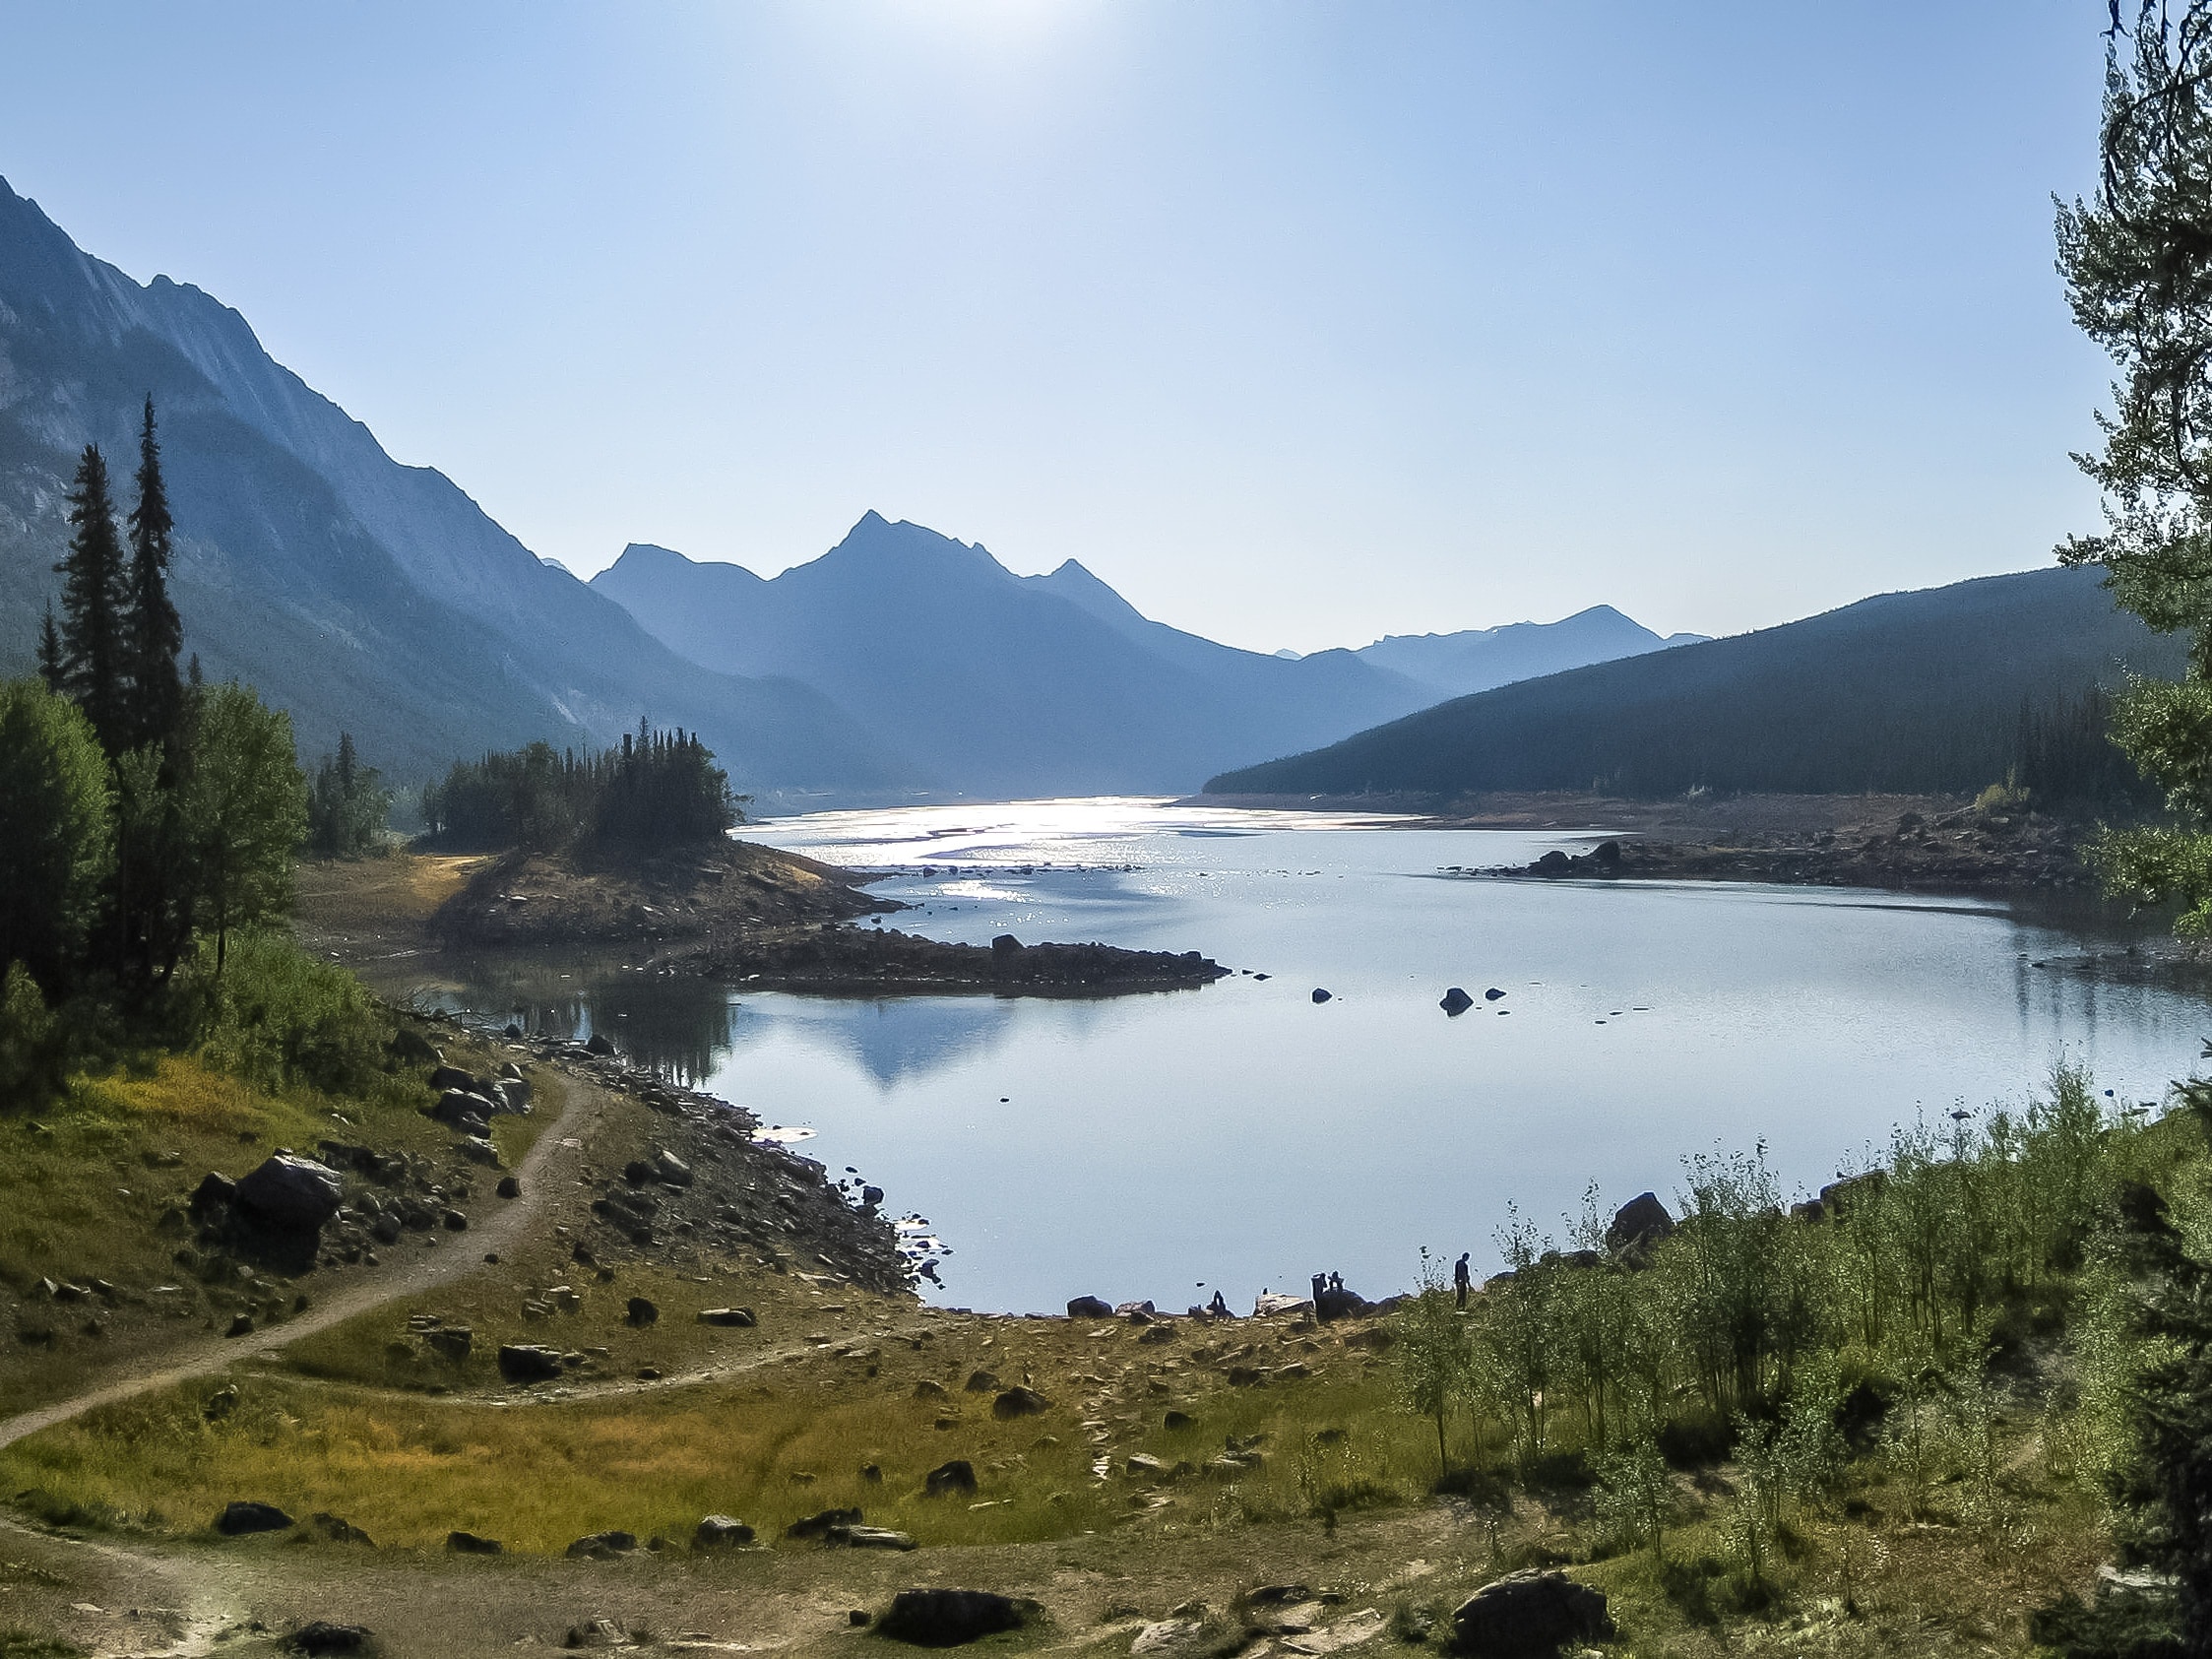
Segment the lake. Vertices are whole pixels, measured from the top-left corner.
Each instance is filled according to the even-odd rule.
[[[1648,1187],[1674,1205],[1685,1153],[1764,1146],[1786,1189],[1815,1189],[1915,1117],[2024,1102],[2062,1055],[2085,1063],[2116,1104],[2156,1100],[2192,1065],[2211,1020],[2200,996],[2128,971],[2129,926],[2077,900],[2071,907],[1818,888],[1494,880],[1448,873],[1585,848],[1591,834],[1399,829],[1377,819],[1195,808],[1155,800],[1098,799],[815,814],[749,825],[747,838],[888,875],[874,890],[916,905],[891,925],[945,939],[1089,940],[1206,954],[1240,973],[1202,989],[1087,1000],[950,996],[840,999],[752,991],[574,961],[472,970],[447,1003],[575,1036],[603,1027],[627,1050],[808,1138],[801,1150],[840,1173],[853,1167],[949,1247],[934,1300],[984,1309],[1052,1310],[1079,1293],[1180,1308],[1222,1290],[1234,1307],[1332,1269],[1369,1297],[1409,1285],[1421,1246],[1493,1270],[1508,1200],[1559,1237],[1593,1181],[1609,1209]],[[1474,993],[1473,1009],[1447,1018],[1437,1000],[1453,985]]]

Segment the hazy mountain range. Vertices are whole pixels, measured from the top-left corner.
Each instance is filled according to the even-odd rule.
[[[1232,795],[1394,793],[1443,797],[1492,790],[1593,790],[1655,798],[1702,787],[1725,793],[1970,793],[2002,779],[2022,755],[2023,714],[2055,712],[2092,685],[2117,686],[2128,670],[2172,678],[2181,670],[2184,645],[2116,608],[2096,570],[2052,568],[1878,597],[1779,627],[1527,680],[1447,702],[1317,750],[1217,776],[1208,790]],[[2105,754],[2103,737],[2091,732],[2086,746]]]
[[[1429,705],[1484,671],[1511,674],[1504,658],[1485,669],[1497,630],[1321,652],[1294,660],[1229,647],[1148,619],[1076,560],[1043,575],[1017,577],[981,547],[869,512],[830,553],[767,580],[729,563],[695,562],[665,548],[634,543],[590,585],[622,605],[664,644],[704,666],[737,675],[797,677],[819,688],[940,785],[982,794],[1021,795],[1187,790],[1229,761],[1310,746]],[[1663,643],[1615,612],[1601,609],[1550,627],[1523,626],[1509,648],[1516,663],[1567,666]],[[1376,661],[1374,654],[1395,646],[1417,670]]]
[[[535,555],[439,472],[397,464],[365,427],[265,353],[244,318],[198,289],[158,276],[146,286],[80,250],[38,208],[0,182],[0,671],[27,672],[66,534],[64,493],[80,448],[96,440],[127,480],[141,398],[155,396],[179,534],[175,589],[191,649],[212,676],[235,674],[289,711],[309,758],[350,729],[366,756],[398,779],[425,778],[457,755],[542,737],[560,744],[607,743],[642,718],[700,731],[743,788],[871,796],[1188,789],[1220,768],[1335,740],[1461,690],[1667,643],[1603,606],[1559,623],[1403,639],[1291,660],[1232,649],[1147,619],[1076,562],[1041,577],[1015,577],[981,548],[869,513],[835,550],[774,579],[639,545],[590,585]]]

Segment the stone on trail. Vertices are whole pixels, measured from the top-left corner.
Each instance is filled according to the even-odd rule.
[[[1203,1622],[1191,1619],[1170,1619],[1146,1625],[1139,1632],[1129,1650],[1134,1657],[1168,1651],[1195,1641],[1204,1631]]]
[[[1049,1408],[1050,1402],[1045,1396],[1026,1386],[1017,1385],[1000,1393],[993,1401],[992,1412],[994,1418],[1004,1421],[1026,1416],[1042,1414]]]
[[[563,1369],[563,1356],[559,1350],[534,1344],[511,1344],[500,1347],[497,1360],[500,1374],[509,1382],[522,1383],[548,1380],[559,1376]]]
[[[1615,1634],[1605,1595],[1554,1570],[1529,1569],[1507,1575],[1483,1587],[1455,1610],[1453,1619],[1457,1649],[1473,1659],[1526,1659],[1552,1654],[1570,1640],[1606,1640]]]
[[[736,1547],[752,1543],[756,1532],[749,1524],[722,1514],[712,1514],[702,1518],[695,1531],[691,1547],[696,1551]]]
[[[461,1530],[450,1531],[445,1542],[445,1549],[451,1553],[477,1555],[498,1555],[504,1553],[504,1546],[498,1541]]]
[[[614,1530],[588,1535],[573,1542],[565,1552],[569,1559],[608,1560],[635,1552],[638,1542],[635,1536],[625,1531]]]
[[[253,1317],[249,1314],[240,1311],[232,1317],[225,1331],[226,1338],[237,1338],[252,1333],[255,1327]]]
[[[308,1655],[367,1653],[371,1650],[372,1632],[366,1627],[318,1620],[300,1627],[285,1639],[283,1645],[291,1650]]]
[[[936,1498],[952,1494],[975,1494],[978,1490],[978,1483],[971,1461],[964,1459],[953,1459],[932,1470],[925,1476],[924,1491],[927,1497]]]
[[[1456,986],[1448,989],[1444,995],[1440,1000],[1439,1006],[1450,1016],[1456,1017],[1474,1005],[1474,999],[1464,989]]]
[[[1067,1313],[1070,1318],[1103,1318],[1110,1316],[1113,1310],[1112,1306],[1100,1298],[1086,1295],[1070,1300],[1067,1305]]]
[[[519,1178],[511,1175],[502,1178],[497,1184],[497,1195],[503,1199],[514,1199],[522,1196],[522,1185]]]
[[[831,1527],[823,1537],[826,1544],[862,1549],[881,1549],[910,1553],[918,1548],[916,1541],[906,1533],[884,1528],[854,1525]]]
[[[857,1507],[828,1509],[792,1522],[785,1528],[784,1537],[789,1540],[822,1539],[834,1528],[857,1526],[864,1520],[863,1512]]]
[[[911,1644],[939,1647],[958,1645],[991,1634],[1024,1627],[1043,1613],[1039,1604],[986,1591],[950,1588],[916,1588],[900,1591],[875,1627],[882,1634]]]
[[[281,1149],[237,1183],[234,1200],[271,1225],[303,1232],[317,1231],[341,1207],[342,1177],[323,1164]]]
[[[232,1537],[288,1529],[294,1523],[289,1515],[274,1505],[259,1501],[239,1500],[228,1503],[215,1519],[214,1528],[223,1536]]]
[[[309,1517],[308,1528],[327,1542],[375,1548],[374,1541],[366,1532],[329,1511],[319,1511]]]

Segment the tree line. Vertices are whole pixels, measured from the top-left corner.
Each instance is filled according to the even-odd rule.
[[[42,619],[36,678],[0,683],[0,972],[6,975],[0,1047],[21,1047],[49,1004],[77,999],[138,1017],[154,1015],[200,940],[209,942],[211,975],[221,979],[235,933],[289,913],[292,858],[304,839],[331,853],[356,852],[379,838],[390,799],[372,769],[359,765],[348,736],[310,788],[297,765],[289,720],[240,683],[206,683],[195,657],[180,670],[183,628],[168,588],[175,537],[152,398],[143,407],[133,506],[118,515],[106,460],[96,443],[82,450],[68,494],[70,538],[59,563],[60,605]]]
[[[442,846],[474,850],[518,848],[541,852],[631,850],[654,851],[714,841],[742,820],[741,805],[710,749],[692,732],[655,730],[642,721],[636,734],[624,735],[619,748],[579,753],[537,742],[516,751],[489,753],[473,762],[456,761],[444,779],[423,788],[419,806],[431,840]]]

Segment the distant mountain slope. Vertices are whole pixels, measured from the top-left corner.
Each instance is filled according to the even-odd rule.
[[[213,674],[237,673],[289,710],[308,757],[350,729],[367,756],[396,777],[424,776],[458,754],[541,736],[560,743],[608,742],[643,718],[701,731],[742,786],[878,787],[911,780],[914,769],[818,692],[794,682],[748,680],[707,670],[655,642],[619,607],[533,555],[438,472],[395,464],[366,429],[267,355],[242,318],[195,288],[158,278],[145,287],[82,251],[32,204],[0,183],[0,672],[25,672],[66,535],[62,498],[78,448],[92,440],[108,448],[118,480],[128,479],[139,400],[156,396],[180,535],[176,589],[191,648]]]
[[[1522,680],[1680,645],[1703,642],[1707,636],[1683,633],[1663,637],[1610,606],[1601,604],[1550,624],[1522,622],[1486,629],[1415,636],[1388,636],[1355,653],[1362,660],[1435,687],[1444,696],[1464,695]]]
[[[697,563],[666,549],[636,544],[592,581],[667,645],[702,665],[735,673],[802,677],[912,757],[939,789],[1005,795],[1184,790],[1235,757],[1341,734],[1430,702],[1429,690],[1339,652],[1294,664],[1229,648],[1147,621],[1077,565],[1043,578],[1016,578],[982,548],[869,512],[830,553],[766,581],[733,565]]]
[[[1233,795],[1399,792],[1445,796],[1485,790],[1598,789],[1640,797],[1693,789],[1819,793],[1972,791],[2001,777],[2015,758],[2020,708],[2118,679],[2123,667],[2162,675],[2179,671],[2182,647],[2115,608],[2093,570],[2048,569],[1871,599],[1786,626],[1589,667],[1454,700],[1314,751],[1215,776],[1208,791]]]

